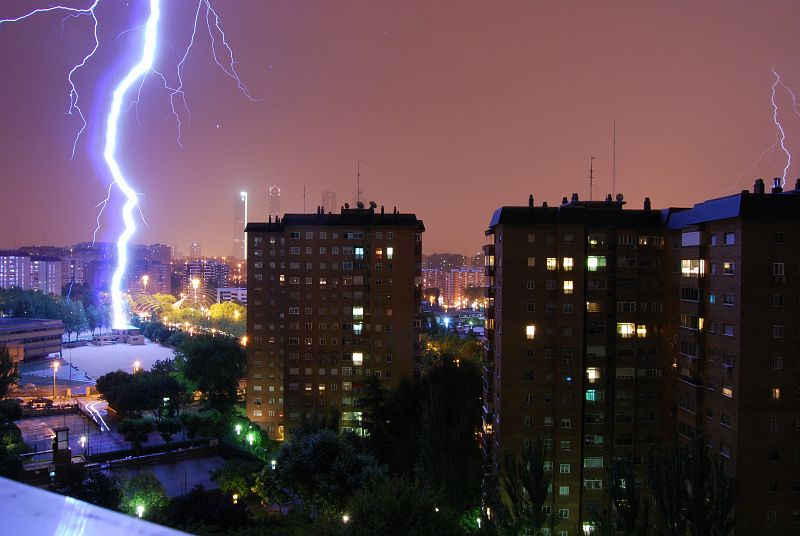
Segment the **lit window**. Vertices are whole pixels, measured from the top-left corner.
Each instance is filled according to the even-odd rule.
[[[704,275],[704,269],[705,261],[701,259],[683,259],[681,262],[681,272],[684,277],[700,277]]]
[[[647,330],[645,325],[641,324],[640,324],[638,325],[637,326],[637,337],[642,338],[646,337],[647,335]]]
[[[546,266],[548,271],[553,271],[557,270],[557,266],[558,264],[557,259],[552,257],[548,257],[546,261]]]
[[[733,390],[732,386],[724,385],[721,390],[722,395],[726,397],[731,398],[733,397]]]
[[[364,311],[363,306],[353,306],[353,319],[355,320],[359,320],[363,319]]]
[[[574,265],[574,261],[572,257],[564,257],[563,260],[562,266],[565,271],[569,271],[573,269]]]
[[[393,247],[387,247],[386,250],[386,256],[388,260],[392,260],[393,258]]]
[[[362,247],[355,247],[354,249],[355,259],[358,260],[363,260],[364,256],[364,248]]]
[[[564,294],[572,294],[573,292],[574,284],[572,280],[565,280],[563,283],[563,288]]]
[[[359,352],[354,352],[352,356],[353,365],[360,366],[363,364],[363,353]]]
[[[527,257],[527,266],[530,267],[535,267],[535,257]]]
[[[597,271],[598,268],[602,268],[606,267],[606,258],[603,256],[589,256],[587,259],[587,267],[588,271]]]
[[[593,389],[590,389],[586,391],[585,397],[587,402],[595,402],[597,399],[597,391]]]
[[[375,255],[377,259],[381,259],[382,258],[383,250],[382,248],[376,248],[375,253]]]
[[[636,325],[632,323],[617,323],[617,331],[619,335],[623,338],[630,338],[634,337]]]
[[[781,392],[779,387],[775,387],[771,388],[771,399],[774,401],[779,401],[781,396]]]
[[[598,368],[587,368],[586,372],[589,383],[594,383],[600,380],[601,374],[601,370]]]
[[[733,262],[724,262],[723,265],[723,274],[726,275],[733,275],[735,272],[735,263]]]
[[[586,308],[587,312],[592,313],[600,312],[601,310],[600,303],[598,302],[586,302]]]
[[[353,326],[353,331],[355,335],[361,335],[362,331],[363,325],[362,323],[354,323]]]
[[[559,495],[562,496],[568,496],[569,494],[569,486],[559,486]]]
[[[735,234],[731,232],[732,233],[725,233],[724,236],[724,244],[727,245],[731,245],[735,244]]]
[[[527,325],[526,328],[526,333],[527,339],[531,340],[535,338],[535,325]]]

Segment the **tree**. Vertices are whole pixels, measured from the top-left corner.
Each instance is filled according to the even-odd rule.
[[[254,462],[238,458],[234,458],[227,461],[212,473],[211,478],[219,487],[224,494],[229,497],[235,494],[240,498],[244,498],[252,494],[258,476],[264,467],[263,463]]]
[[[615,459],[612,463],[608,487],[613,509],[595,523],[601,534],[616,534],[618,528],[627,536],[646,536],[652,533],[650,514],[650,501],[642,498],[636,485],[635,471],[633,465],[629,459]]]
[[[65,298],[61,303],[62,307],[62,320],[64,324],[64,330],[68,337],[68,342],[71,338],[71,334],[75,332],[76,336],[88,326],[87,321],[82,301],[74,301],[69,298]]]
[[[93,336],[96,330],[100,327],[102,319],[100,311],[95,305],[91,304],[85,307],[86,326],[91,332]]]
[[[130,442],[137,455],[138,455],[142,444],[147,441],[149,433],[153,430],[153,423],[149,419],[143,418],[126,418],[118,426],[119,433],[124,437],[126,441]]]
[[[157,521],[163,519],[169,505],[169,499],[162,485],[150,470],[144,470],[123,479],[121,485],[122,498],[120,505],[122,511],[130,515],[138,515],[137,508],[143,508],[142,517]]]
[[[705,439],[701,434],[697,434],[689,444],[677,443],[656,457],[655,463],[651,465],[650,480],[656,505],[663,524],[662,529],[667,535],[674,536],[692,535],[725,536],[731,534],[734,525],[735,483],[734,479],[725,473],[723,461],[717,456],[709,453]]]
[[[245,360],[245,352],[237,340],[226,337],[196,336],[184,342],[176,351],[176,365],[181,375],[204,394],[208,406],[226,413],[236,402],[239,383],[244,374]]]
[[[89,475],[83,483],[80,490],[74,497],[79,499],[101,507],[115,510],[119,509],[122,495],[118,480],[101,472]]]
[[[290,488],[297,494],[302,510],[311,517],[328,519],[339,515],[349,497],[364,486],[372,478],[379,475],[383,472],[371,455],[357,452],[355,448],[329,429],[307,432],[296,431],[282,447],[277,458],[277,470],[279,479],[283,486]]]
[[[373,535],[392,536],[425,536],[434,534],[438,536],[455,536],[464,534],[457,515],[449,508],[443,505],[441,496],[434,490],[419,480],[402,477],[381,477],[375,478],[353,496],[346,509],[351,521],[342,527],[341,534],[351,536],[369,536]]]
[[[8,348],[4,345],[0,345],[0,399],[6,398],[10,391],[11,387],[17,383],[19,379],[18,368],[12,357]]]
[[[169,445],[174,435],[181,431],[182,425],[180,419],[173,417],[163,417],[158,420],[156,424],[156,429],[164,441]]]
[[[504,490],[508,498],[507,503],[498,504],[501,526],[511,534],[538,534],[548,521],[547,517],[542,508],[547,495],[550,479],[545,472],[544,467],[545,450],[541,438],[524,448],[521,458],[510,454],[506,457],[504,470],[501,475]]]
[[[205,490],[202,485],[198,485],[187,494],[173,500],[171,510],[172,523],[183,529],[196,533],[204,534],[211,533],[210,528],[218,529],[212,533],[234,534],[233,529],[250,526],[251,521],[244,503],[238,501],[234,502],[230,495],[225,495],[221,490]]]

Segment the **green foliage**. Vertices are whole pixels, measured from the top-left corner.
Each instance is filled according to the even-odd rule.
[[[199,437],[221,437],[224,433],[225,422],[221,413],[217,410],[212,408],[193,413],[182,413],[180,419],[186,430],[186,434],[189,439],[193,441]]]
[[[235,458],[227,461],[212,473],[211,478],[218,485],[220,490],[229,497],[236,493],[240,498],[244,498],[252,494],[257,479],[265,465],[261,463]]]
[[[118,482],[115,478],[108,476],[103,473],[94,473],[87,478],[82,484],[81,488],[74,497],[98,506],[114,510],[119,509],[122,498],[121,490]]]
[[[542,510],[542,506],[547,497],[547,493],[550,481],[544,470],[544,462],[545,450],[540,439],[524,449],[520,457],[510,453],[505,462],[505,466],[501,477],[507,501],[496,501],[495,508],[499,517],[499,524],[507,532],[513,535],[526,534],[538,534],[548,521],[547,517]]]
[[[650,470],[650,480],[656,505],[662,523],[661,528],[668,536],[727,536],[732,533],[734,524],[735,480],[725,473],[723,462],[720,457],[709,452],[704,436],[698,434],[689,444],[677,443],[657,456]]]
[[[97,389],[114,409],[123,417],[141,417],[145,411],[150,411],[155,417],[172,416],[177,409],[179,402],[186,396],[186,390],[175,376],[162,370],[148,371],[140,371],[134,374],[119,370],[104,375],[98,378],[96,383]],[[169,398],[169,403],[165,405],[164,398]]]
[[[187,339],[176,351],[176,365],[181,375],[202,392],[209,407],[226,412],[236,403],[239,383],[244,374],[245,360],[245,353],[238,341],[227,337],[197,336]]]
[[[136,474],[123,478],[121,482],[122,497],[120,507],[123,512],[133,516],[137,516],[137,507],[141,505],[144,509],[143,518],[158,521],[164,519],[170,501],[162,485],[150,470],[142,470]]]
[[[172,524],[178,527],[196,533],[208,533],[210,528],[224,529],[224,533],[229,533],[234,529],[250,526],[251,521],[244,503],[240,501],[234,504],[230,495],[225,494],[219,490],[206,490],[199,484],[187,494],[172,501],[171,510]]]
[[[457,536],[465,533],[455,512],[443,505],[441,496],[433,489],[420,481],[404,477],[379,477],[374,479],[354,495],[348,503],[346,511],[350,518],[348,524],[342,524],[339,534],[350,536],[370,536],[374,535],[391,536]]]
[[[383,470],[372,456],[359,452],[350,444],[345,441],[332,430],[323,429],[309,432],[295,432],[280,450],[277,460],[277,476],[282,485],[290,488],[297,494],[303,509],[309,516],[336,517],[341,511],[349,497],[360,489],[372,478],[381,474]]]
[[[13,360],[8,349],[5,345],[0,345],[0,400],[7,397],[10,391],[11,387],[17,383],[19,379],[18,368],[16,364]]]
[[[164,441],[168,444],[171,442],[172,438],[175,434],[179,433],[182,428],[182,423],[180,419],[176,417],[162,417],[156,421],[156,429]]]
[[[650,514],[650,501],[643,499],[640,495],[639,490],[635,484],[636,479],[634,467],[629,459],[615,459],[612,465],[609,480],[608,488],[613,507],[613,511],[599,522],[601,533],[605,531],[612,533],[618,526],[625,536],[646,536],[652,533]]]
[[[144,418],[126,418],[118,426],[118,431],[127,441],[131,443],[133,449],[138,453],[141,447],[142,443],[146,442],[148,437],[149,433],[153,431],[154,426],[151,420]]]
[[[483,353],[480,343],[477,339],[471,337],[463,338],[454,333],[444,333],[440,334],[427,334],[422,336],[421,345],[421,364],[423,371],[427,372],[447,362],[464,362],[469,361],[478,366],[482,363]]]

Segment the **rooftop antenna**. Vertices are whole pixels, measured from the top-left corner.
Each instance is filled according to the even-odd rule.
[[[360,189],[360,163],[363,161],[359,159],[358,161],[357,159],[357,203],[360,202],[360,195],[362,192]]]
[[[306,211],[306,187],[304,183],[303,190],[303,212],[305,215]]]
[[[612,195],[616,192],[615,182],[616,178],[616,122],[614,119],[613,123],[612,138]]]
[[[590,160],[589,181],[590,190],[589,195],[589,200],[592,201],[593,185],[594,172],[593,171],[593,162],[596,158],[594,156],[590,156]]]

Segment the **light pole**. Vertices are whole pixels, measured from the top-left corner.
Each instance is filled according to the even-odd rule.
[[[56,396],[56,374],[59,367],[59,362],[54,360],[53,365],[53,397],[55,400]]]
[[[133,363],[133,373],[135,374],[140,370],[141,366],[141,362],[138,360]]]
[[[200,286],[200,282],[199,278],[194,277],[191,281],[191,285],[194,291],[194,302],[195,310],[197,307],[197,290]]]
[[[141,279],[143,286],[144,293],[148,292],[147,291],[146,288],[149,281],[149,275],[146,274],[142,276]]]

